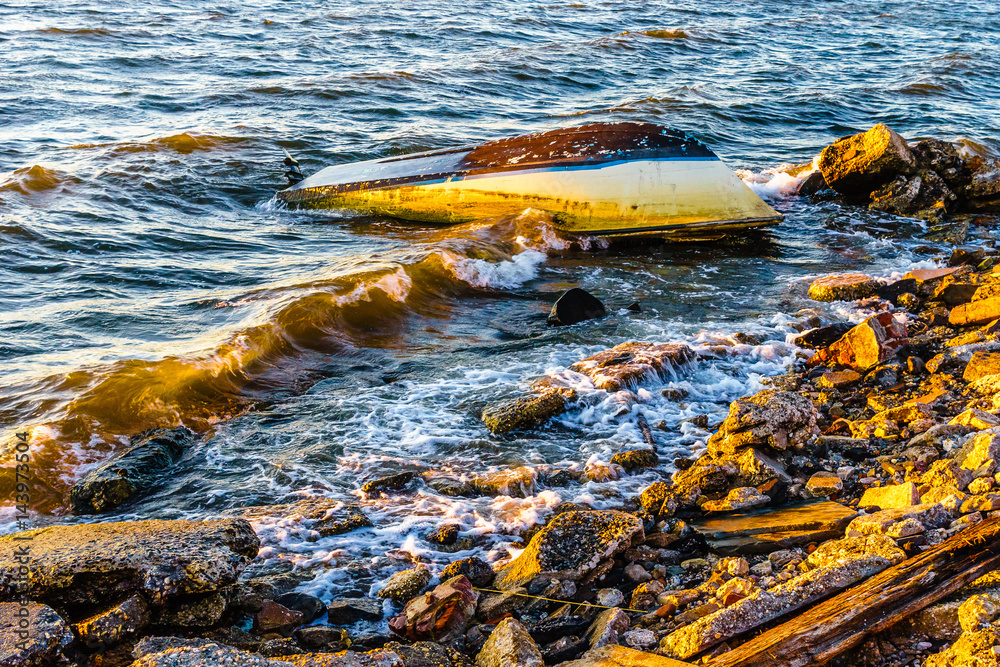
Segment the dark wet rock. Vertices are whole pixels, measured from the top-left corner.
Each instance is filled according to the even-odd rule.
[[[942,220],[953,206],[956,198],[942,178],[932,171],[924,171],[911,176],[899,176],[872,193],[869,208],[899,215],[922,218],[934,222]]]
[[[508,433],[514,430],[536,426],[552,417],[562,413],[566,410],[566,399],[557,391],[549,391],[537,396],[523,397],[506,401],[496,406],[485,408],[480,418],[491,432],[498,434]]]
[[[403,490],[409,482],[416,478],[416,473],[412,471],[403,472],[369,481],[362,485],[361,489],[364,493],[369,495],[376,494],[381,494],[387,491],[396,491]]]
[[[793,339],[793,343],[798,346],[810,349],[817,349],[826,347],[836,341],[853,328],[853,324],[841,322],[809,330],[797,336]]]
[[[779,451],[790,449],[801,449],[810,439],[819,434],[816,422],[818,414],[811,400],[793,392],[768,389],[749,397],[739,399],[731,404],[729,414],[720,426],[719,430],[708,439],[708,452],[714,455],[724,454],[731,455],[746,447],[757,446],[766,446]]]
[[[426,536],[426,540],[435,544],[448,545],[455,544],[459,537],[461,526],[454,524],[442,524],[436,528]]]
[[[290,592],[279,596],[274,599],[275,602],[291,610],[300,612],[303,616],[302,623],[307,624],[323,615],[327,610],[325,603],[317,597],[298,592]]]
[[[136,659],[131,667],[200,667],[206,665],[239,665],[243,667],[286,667],[287,663],[276,662],[259,655],[207,640],[193,639],[184,639],[175,637],[145,638],[138,643],[132,653]]]
[[[705,538],[711,550],[723,555],[765,553],[811,542],[818,542],[843,535],[846,526],[857,516],[856,512],[832,500],[798,504],[772,510],[756,510],[745,513],[699,520],[691,523],[693,530]]]
[[[817,170],[808,174],[801,182],[798,189],[797,194],[804,196],[809,196],[829,188],[821,171]]]
[[[844,138],[824,148],[820,155],[818,164],[826,182],[833,190],[851,197],[862,198],[900,174],[909,174],[915,172],[916,162],[905,140],[883,124],[878,124],[866,132]]]
[[[129,449],[85,475],[71,490],[71,502],[76,513],[83,514],[107,512],[123,505],[148,492],[158,484],[163,473],[179,460],[195,435],[185,428],[171,430],[158,430],[141,434],[132,438]]]
[[[0,665],[9,666],[26,666],[56,664],[63,650],[73,642],[74,637],[68,624],[50,607],[34,602],[28,602],[25,606],[20,603],[0,603]]]
[[[425,484],[439,494],[451,497],[466,497],[475,495],[475,490],[472,485],[458,477],[431,471],[422,475]]]
[[[484,561],[477,557],[469,557],[450,563],[442,572],[441,576],[443,580],[449,579],[453,577],[461,575],[466,576],[475,587],[486,587],[490,585],[495,577],[495,573],[491,567]]]
[[[915,294],[917,290],[917,281],[912,279],[902,279],[885,285],[881,285],[876,292],[876,296],[880,298],[892,302],[897,305],[902,305],[899,300],[904,294]]]
[[[812,358],[811,363],[845,367],[860,371],[866,371],[893,358],[907,343],[907,330],[905,325],[895,319],[891,313],[882,313],[870,317],[853,328],[837,341],[820,351]]]
[[[529,593],[525,587],[515,587],[499,594],[488,594],[484,595],[478,605],[476,613],[479,619],[487,622],[495,620],[523,608],[530,600],[524,596]]]
[[[429,640],[441,642],[448,642],[461,636],[475,614],[479,596],[468,579],[460,575],[447,580],[430,591],[408,602],[402,612],[389,622],[390,629],[397,634],[413,641],[420,640]]]
[[[154,624],[160,626],[199,627],[206,627],[214,625],[220,621],[227,608],[227,599],[217,591],[206,595],[186,596],[171,600],[165,608],[156,616]]]
[[[634,515],[616,511],[603,510],[587,512],[566,512],[556,517],[532,538],[525,550],[507,566],[498,572],[495,586],[502,590],[508,590],[528,584],[537,578],[576,581],[582,579],[602,561],[640,542],[644,538],[643,521]]]
[[[627,472],[633,472],[644,468],[655,467],[660,462],[654,449],[648,448],[623,452],[618,452],[612,456],[610,463],[620,465]]]
[[[534,495],[538,482],[538,470],[527,466],[523,466],[515,468],[490,473],[474,478],[470,483],[478,494],[486,496],[507,496],[519,498],[526,498]]]
[[[858,273],[850,273],[825,276],[814,280],[809,287],[809,297],[814,300],[823,302],[842,301],[852,301],[866,298],[875,294],[880,285],[878,281],[864,274]]]
[[[676,373],[681,367],[694,359],[696,355],[689,346],[682,344],[657,344],[635,342],[622,344],[598,353],[571,365],[570,370],[588,375],[597,388],[610,392],[615,392],[632,387],[645,380],[656,379],[665,379],[672,373]]]
[[[639,302],[633,302],[626,307],[626,309],[632,312],[642,312],[642,308]]]
[[[948,262],[949,266],[955,267],[965,265],[976,266],[984,260],[985,256],[985,248],[976,246],[969,247],[960,247],[954,248]]]
[[[606,310],[602,302],[591,294],[580,288],[571,288],[562,294],[553,305],[547,320],[547,325],[554,326],[571,325],[585,320],[606,317]]]
[[[381,602],[367,598],[335,598],[327,606],[328,621],[334,625],[350,625],[362,620],[374,621],[381,620],[383,613],[383,607]]]
[[[324,498],[310,498],[289,504],[252,507],[239,510],[239,515],[253,521],[271,518],[279,520],[298,519],[305,525],[319,533],[320,537],[339,535],[356,529],[374,526],[369,518],[361,511],[360,507],[335,500]]]
[[[589,641],[585,636],[581,637],[574,635],[567,635],[542,647],[542,653],[545,663],[549,665],[559,664],[577,658],[589,648]]]
[[[135,634],[149,624],[150,618],[149,606],[142,594],[135,594],[122,602],[73,625],[74,634],[90,649],[110,647]]]
[[[253,625],[253,631],[258,634],[265,635],[271,633],[275,633],[285,636],[289,636],[299,626],[303,624],[303,616],[301,612],[289,609],[273,601],[266,600],[263,604],[262,609],[254,616]]]
[[[472,661],[466,656],[452,648],[433,642],[416,642],[406,645],[395,642],[390,642],[385,645],[385,649],[399,655],[405,667],[472,667]]]
[[[39,600],[67,606],[103,606],[110,600],[141,590],[156,606],[177,595],[207,593],[234,584],[245,567],[257,554],[259,541],[248,522],[239,518],[215,521],[144,521],[52,526],[0,537],[0,599],[10,600],[17,595],[17,574],[21,565],[18,556],[26,538],[31,539],[30,580],[28,595]]]
[[[293,632],[293,636],[300,645],[307,649],[320,649],[338,651],[343,650],[349,642],[349,635],[345,629],[321,625],[302,626]]]
[[[576,635],[587,629],[593,622],[589,619],[575,615],[567,615],[543,619],[534,623],[527,628],[530,635],[538,644],[547,644],[561,637],[569,635]]]
[[[476,659],[476,667],[542,667],[544,663],[541,652],[523,625],[513,618],[506,618],[496,625]]]
[[[408,602],[426,588],[432,577],[430,571],[424,566],[419,566],[398,572],[389,577],[377,593],[378,597],[390,599],[401,604]]]
[[[927,170],[936,172],[952,189],[966,186],[972,177],[964,160],[959,153],[955,145],[949,142],[932,138],[922,140],[910,147],[919,170]]]

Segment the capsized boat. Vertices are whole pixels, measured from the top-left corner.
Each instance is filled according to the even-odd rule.
[[[471,147],[446,149],[330,166],[277,193],[277,197],[288,204],[312,208],[351,208],[424,223],[449,224],[518,214],[528,208],[551,212],[556,228],[569,233],[611,237],[652,236],[687,238],[717,238],[736,232],[780,222],[784,218],[747,187],[705,144],[681,131],[644,123],[621,122],[592,124],[502,139]]]

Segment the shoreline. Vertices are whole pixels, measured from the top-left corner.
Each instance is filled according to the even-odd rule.
[[[762,626],[803,616],[807,608],[953,543],[966,531],[987,531],[1000,515],[1000,295],[996,247],[957,247],[944,268],[918,270],[891,282],[859,274],[840,274],[815,280],[809,294],[817,301],[848,301],[871,315],[857,325],[834,323],[807,330],[795,344],[816,351],[761,392],[736,400],[721,424],[696,424],[712,434],[701,457],[674,461],[678,473],[611,508],[554,507],[546,525],[525,532],[523,550],[504,563],[463,557],[437,574],[420,565],[394,573],[376,593],[322,600],[292,591],[301,583],[287,572],[248,569],[262,544],[252,525],[255,519],[299,517],[321,536],[343,534],[372,523],[359,508],[323,500],[236,512],[236,517],[206,522],[147,522],[44,527],[33,532],[27,599],[2,604],[3,627],[16,629],[21,608],[29,611],[38,664],[57,664],[65,652],[80,664],[208,664],[228,659],[243,664],[422,666],[428,664],[500,666],[643,664],[666,658],[724,660]],[[862,200],[881,210],[946,224],[957,215],[990,215],[1000,201],[1000,171],[931,139],[917,152],[882,125],[843,141],[798,173],[802,195]],[[969,655],[996,656],[1000,580],[975,578],[934,602],[910,611],[896,623],[836,659],[883,665],[957,665]],[[529,496],[538,488],[581,479],[612,481],[657,464],[655,425],[646,424],[643,447],[569,471],[524,467],[467,481],[404,473],[366,483],[365,495],[400,492],[420,482],[442,493]],[[133,441],[130,451],[90,472],[73,490],[77,509],[105,513],[150,488],[143,476],[155,476],[179,457],[183,432],[151,432]],[[620,400],[627,415],[645,383],[681,372],[697,353],[686,345],[631,343],[600,352],[567,368]],[[486,409],[483,420],[495,434],[530,428],[566,409],[577,397],[565,374],[538,382],[530,395]],[[11,582],[20,571],[16,534],[0,538],[0,598],[15,599]],[[476,547],[476,537],[445,521],[427,540],[462,552]],[[348,639],[344,627],[390,619],[390,629]],[[608,647],[620,646],[667,657],[643,657]],[[990,552],[985,548],[964,571],[972,571]],[[324,616],[344,623],[307,625]],[[180,635],[181,639],[150,639],[159,633]]]

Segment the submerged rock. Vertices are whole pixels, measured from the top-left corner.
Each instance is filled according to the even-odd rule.
[[[368,598],[338,598],[331,601],[327,607],[327,613],[329,622],[334,625],[351,625],[360,620],[377,621],[382,619],[382,603]]]
[[[586,358],[571,365],[568,369],[587,375],[597,388],[610,392],[615,392],[632,387],[644,380],[657,378],[664,379],[670,374],[695,358],[695,353],[689,346],[682,344],[657,344],[634,342],[619,345]]]
[[[181,429],[146,432],[132,438],[129,449],[88,473],[72,487],[70,498],[75,512],[81,514],[106,512],[122,506],[150,490],[160,481],[162,473],[178,461],[194,436],[189,430]]]
[[[519,498],[526,498],[534,495],[537,487],[539,474],[536,469],[526,466],[489,473],[475,478],[469,482],[476,493],[486,496],[507,496]]]
[[[20,603],[0,603],[0,665],[8,666],[57,664],[63,651],[74,641],[74,636],[68,624],[50,607],[34,602],[29,602],[24,605]]]
[[[585,320],[606,317],[606,310],[602,302],[585,290],[578,288],[571,288],[562,294],[553,305],[546,323],[551,326],[571,325]]]
[[[22,565],[17,556],[24,539],[32,539],[28,596],[65,606],[104,606],[108,601],[133,592],[143,592],[155,605],[175,596],[213,592],[235,583],[243,570],[257,554],[260,542],[249,524],[241,518],[215,521],[145,521],[53,526],[0,537],[0,599],[8,600],[17,595],[18,572]]]
[[[631,472],[645,468],[654,467],[660,462],[654,449],[647,448],[645,449],[633,450],[626,452],[618,452],[612,456],[610,463],[614,465],[619,465],[627,472]]]
[[[900,174],[914,173],[916,161],[905,140],[886,126],[879,123],[866,132],[841,139],[823,149],[819,157],[818,165],[827,184],[834,190],[845,195],[862,198]]]
[[[360,528],[374,526],[370,520],[357,505],[346,504],[341,501],[325,498],[309,498],[295,503],[245,508],[238,511],[239,515],[252,521],[270,518],[281,520],[298,519],[322,537],[338,535]]]
[[[486,408],[482,413],[481,419],[490,431],[497,434],[507,433],[517,429],[533,427],[542,423],[552,417],[565,412],[566,408],[566,398],[558,391],[550,390],[537,396],[523,397],[506,401],[496,406]]]
[[[524,551],[507,566],[498,572],[495,584],[500,590],[508,590],[526,585],[538,578],[578,581],[593,570],[601,561],[611,557],[642,540],[644,536],[643,524],[640,518],[627,513],[609,510],[599,510],[586,512],[572,511],[558,515],[533,537]]]
[[[447,580],[430,591],[408,602],[402,612],[388,623],[392,631],[410,640],[431,640],[441,642],[447,642],[457,638],[463,634],[469,622],[475,614],[478,595],[467,578],[460,575]]]
[[[809,330],[797,336],[793,339],[793,343],[798,346],[810,349],[818,349],[826,347],[840,339],[845,334],[852,329],[854,325],[846,322],[840,322]]]
[[[416,473],[412,471],[403,472],[369,481],[363,484],[361,488],[362,492],[369,495],[376,494],[381,494],[387,491],[394,490],[396,491],[404,489],[408,483],[416,477]]]

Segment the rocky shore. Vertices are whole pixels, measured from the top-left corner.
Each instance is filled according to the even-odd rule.
[[[221,665],[376,667],[651,667],[808,664],[982,667],[1000,662],[1000,249],[966,243],[970,224],[995,224],[1000,208],[1000,165],[942,140],[908,142],[881,124],[865,133],[841,139],[811,162],[787,171],[801,177],[801,195],[839,200],[939,224],[952,247],[934,269],[920,269],[894,280],[856,273],[821,276],[808,287],[813,300],[849,302],[867,317],[850,322],[803,318],[793,344],[802,350],[793,369],[769,380],[769,388],[733,402],[721,424],[700,424],[712,433],[698,458],[672,460],[674,472],[610,510],[563,503],[525,535],[517,556],[490,564],[476,557],[460,557],[441,569],[419,562],[383,580],[373,595],[351,589],[324,601],[296,590],[300,581],[289,573],[255,566],[262,543],[252,524],[263,517],[295,517],[321,536],[349,533],[372,523],[358,506],[321,499],[246,509],[209,521],[143,521],[54,525],[0,537],[0,665],[160,666]],[[530,496],[542,487],[555,488],[581,480],[613,480],[666,464],[656,446],[655,429],[638,415],[642,444],[578,471],[525,466],[465,480],[411,471],[364,483],[366,496],[401,493],[421,483],[444,495]],[[71,504],[79,515],[100,515],[147,491],[156,472],[179,459],[191,434],[178,430],[140,433],[126,452],[90,472],[73,489]],[[629,407],[642,402],[636,389],[684,372],[702,354],[686,344],[631,342],[597,353],[567,368]],[[577,394],[563,373],[535,381],[530,394],[484,409],[480,418],[497,435],[531,428],[573,407]],[[424,538],[448,551],[476,549],[476,537],[445,521]],[[556,325],[604,314],[588,301],[582,317],[563,302]]]

